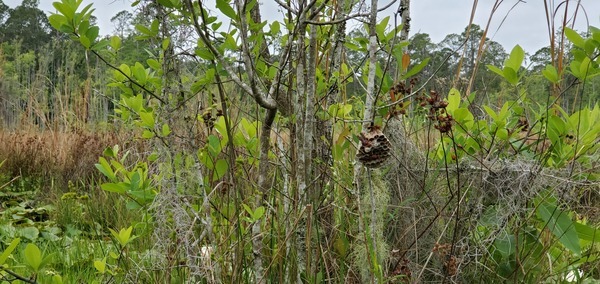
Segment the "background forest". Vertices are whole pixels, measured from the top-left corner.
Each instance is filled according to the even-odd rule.
[[[375,0],[296,0],[276,2],[287,15],[279,21],[261,21],[260,2],[247,0],[206,2],[187,0],[135,1],[134,12],[122,11],[110,18],[116,29],[100,33],[93,8],[75,0],[55,1],[56,14],[46,15],[33,0],[11,9],[0,0],[0,262],[1,283],[591,283],[600,283],[600,142],[600,77],[600,30],[574,31],[566,20],[559,26],[548,24],[549,45],[529,55],[520,46],[504,47],[488,38],[488,28],[470,23],[461,34],[450,34],[437,44],[425,33],[410,34],[410,0],[393,1],[387,7]],[[549,23],[579,12],[565,2],[545,0]],[[387,9],[396,10],[389,18],[381,13]]]

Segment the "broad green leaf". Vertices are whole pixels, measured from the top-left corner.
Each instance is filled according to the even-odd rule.
[[[136,62],[132,69],[132,72],[134,76],[137,80],[139,84],[144,85],[146,84],[147,78],[146,72],[144,67],[141,63],[137,62]]]
[[[94,261],[94,266],[99,273],[104,274],[106,270],[106,258],[102,259],[104,260],[98,260]]]
[[[113,236],[118,241],[122,248],[123,247],[125,246],[132,240],[136,238],[131,236],[131,235],[133,228],[131,225],[130,227],[122,229],[117,233],[115,230],[109,228],[109,230]]]
[[[384,39],[385,37],[385,30],[388,26],[388,21],[389,23],[390,16],[387,16],[381,20],[381,22],[376,25],[376,29],[377,37],[380,39]]]
[[[161,64],[156,60],[151,58],[150,59],[146,59],[148,60],[146,61],[149,67],[150,66],[152,69],[157,70],[161,70],[162,68]]]
[[[508,82],[514,86],[515,86],[518,84],[519,78],[518,78],[516,70],[510,67],[505,67],[503,70],[504,77]]]
[[[195,54],[197,55],[201,58],[207,60],[212,60],[215,58],[211,51],[207,48],[203,47],[199,47],[195,49]]]
[[[514,235],[510,235],[505,232],[501,232],[501,236],[495,239],[494,244],[494,246],[497,252],[501,255],[503,259],[507,259],[508,258],[515,252],[516,244],[516,240]]]
[[[408,70],[407,73],[402,76],[402,78],[408,78],[413,76],[420,72],[428,63],[430,59],[431,58],[427,58],[425,59],[417,65]]]
[[[152,35],[154,36],[158,35],[159,31],[159,23],[158,19],[154,19],[151,24],[150,29],[152,31]]]
[[[36,240],[39,236],[39,230],[35,227],[23,227],[25,228],[21,228],[19,231],[20,236],[28,239],[34,241],[32,240]]]
[[[109,192],[120,193],[122,194],[126,192],[129,186],[125,183],[121,183],[123,182],[119,183],[107,183],[101,184],[101,189]]]
[[[9,245],[0,256],[0,266],[4,264],[8,258],[12,253],[18,245],[20,242],[20,238],[14,238]]]
[[[111,167],[104,157],[100,157],[99,160],[99,164],[95,164],[95,167],[104,175],[112,181],[114,181],[116,177]]]
[[[581,249],[579,243],[579,239],[574,222],[568,217],[568,215],[553,204],[547,202],[543,202],[538,206],[537,213],[539,218],[546,224],[546,228],[552,232],[566,248],[577,255],[581,254]]]
[[[68,21],[72,20],[76,11],[77,7],[73,5],[69,5],[70,3],[53,2],[53,4],[52,4],[56,10],[60,13],[65,16]]]
[[[157,0],[158,3],[162,6],[169,8],[175,8],[175,6],[171,0]]]
[[[242,205],[246,211],[250,216],[252,216],[254,211],[247,205],[246,204],[242,204]]]
[[[264,215],[266,210],[264,206],[259,206],[252,214],[252,216],[254,220],[258,220],[262,218]]]
[[[489,106],[485,105],[483,107],[486,112],[494,121],[498,120],[498,116],[495,111],[490,108]]]
[[[577,222],[575,222],[575,228],[578,234],[580,241],[585,244],[598,244],[600,241],[600,229],[591,227],[591,226]]]
[[[25,263],[35,272],[38,272],[40,267],[42,263],[42,254],[40,250],[35,244],[31,243],[29,243],[24,250],[23,253]]]
[[[110,38],[110,47],[115,51],[119,50],[121,47],[121,38],[115,35],[111,37]]]
[[[150,139],[154,137],[155,137],[155,133],[151,131],[147,130],[144,130],[142,134],[142,138],[146,139]]]
[[[217,136],[213,135],[209,135],[207,139],[209,153],[213,156],[211,157],[216,157],[221,151],[221,144],[220,140]]]
[[[133,191],[137,191],[139,188],[140,183],[141,179],[140,173],[136,171],[137,172],[134,172],[130,179],[130,190]]]
[[[153,114],[153,112],[141,111],[139,113],[140,118],[142,121],[143,126],[147,127],[151,129],[154,128],[155,124],[155,120]]]
[[[558,145],[562,139],[561,137],[566,131],[566,125],[564,121],[559,117],[555,115],[551,115],[548,120],[548,128],[547,135],[553,144]]]
[[[525,54],[522,48],[518,45],[516,45],[512,50],[505,64],[505,67],[509,67],[513,69],[516,73],[519,70],[522,64],[524,57]]]
[[[238,16],[234,9],[230,6],[227,0],[216,0],[216,7],[226,16],[234,21],[236,21],[238,20]]]
[[[58,274],[56,274],[52,276],[52,284],[62,284],[64,283],[62,277]]]
[[[493,72],[501,76],[501,77],[505,77],[504,73],[503,73],[502,69],[499,68],[495,66],[491,65],[487,65],[488,69]]]
[[[221,179],[226,173],[228,169],[228,165],[227,161],[223,159],[219,159],[215,164],[214,171],[213,179],[216,180]]]
[[[280,25],[278,21],[273,21],[270,26],[270,32],[272,36],[273,36],[277,35],[280,31]]]
[[[446,109],[450,114],[454,115],[454,112],[460,105],[461,98],[460,93],[457,89],[453,88],[449,91],[448,98],[448,104],[446,108]]]
[[[541,71],[543,72],[542,73],[546,79],[553,83],[558,83],[560,79],[558,75],[558,73],[556,69],[553,65],[546,65],[545,69]]]
[[[585,41],[582,36],[572,29],[567,27],[566,26],[564,31],[566,36],[574,45],[578,47],[583,48],[585,47]]]
[[[455,120],[460,124],[469,129],[473,126],[474,121],[474,117],[472,113],[466,108],[462,107],[464,108],[459,108],[455,110],[452,114]]]
[[[148,28],[145,26],[141,25],[137,24],[139,25],[135,25],[136,30],[145,35],[149,36],[153,36],[153,32]]]
[[[103,50],[106,49],[107,45],[108,47],[110,43],[108,39],[103,38],[92,45],[91,49],[97,51]]]
[[[222,136],[221,145],[225,145],[228,141],[228,135],[224,116],[219,116],[221,117],[218,117],[214,124],[214,127],[217,132]]]
[[[170,45],[170,38],[165,38],[162,42],[162,50],[165,51],[167,50]]]
[[[581,77],[577,77],[583,81],[585,81],[586,78],[589,74],[591,70],[592,72],[593,67],[591,67],[591,61],[589,57],[585,57],[581,62],[580,67],[579,65],[580,70],[579,71],[579,76]]]
[[[84,35],[80,35],[79,40],[82,45],[87,49],[89,49],[91,46],[91,42],[89,38],[86,38],[88,37]]]
[[[48,19],[51,25],[54,29],[59,30],[61,26],[67,24],[67,20],[65,16],[58,14],[53,14],[49,16]]]
[[[86,32],[86,37],[92,42],[94,42],[96,39],[99,33],[99,27],[97,26],[91,26]]]
[[[168,136],[171,132],[170,128],[168,124],[163,124],[162,129],[162,136],[164,137]]]

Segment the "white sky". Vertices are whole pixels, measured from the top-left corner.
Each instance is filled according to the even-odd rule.
[[[528,0],[524,1],[512,0],[498,0],[501,4],[496,12],[490,25],[489,37],[503,45],[508,53],[516,43],[520,45],[527,51],[532,54],[539,49],[549,44],[547,25],[543,2],[551,0]],[[420,32],[429,34],[434,43],[438,43],[447,35],[453,33],[461,33],[468,24],[474,0],[411,0],[411,34]],[[94,14],[98,19],[101,34],[111,33],[114,29],[110,19],[121,10],[130,9],[131,0],[84,0],[83,6],[93,2],[96,10]],[[579,13],[575,22],[575,30],[584,31],[589,24],[600,28],[600,0],[579,0],[583,9]],[[479,1],[475,14],[474,23],[485,27],[495,1],[491,0]],[[264,20],[276,19],[278,12],[273,0],[260,0]],[[52,5],[53,0],[40,0],[40,9],[48,13],[55,11]],[[559,15],[555,21],[557,29],[560,25],[564,11],[563,6],[558,7]],[[3,0],[7,5],[14,7],[22,2],[21,0]],[[391,15],[396,11],[398,4],[396,3],[384,14]],[[569,11],[574,11],[577,0],[569,0]],[[393,0],[386,0],[379,3],[380,8]],[[554,0],[556,6],[565,0]],[[207,4],[210,9],[216,10],[213,4]],[[206,3],[214,3],[214,0],[210,0]],[[504,23],[500,27],[500,24],[505,17]],[[520,2],[511,10],[516,2]]]

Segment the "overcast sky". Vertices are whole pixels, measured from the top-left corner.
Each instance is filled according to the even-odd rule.
[[[495,13],[491,23],[489,37],[503,45],[507,52],[511,50],[514,45],[519,44],[528,52],[532,54],[542,47],[549,45],[546,18],[544,8],[544,0],[529,0],[525,1],[511,0],[504,0]],[[473,5],[473,0],[411,0],[411,34],[419,32],[429,34],[434,43],[438,43],[447,35],[453,33],[461,33],[468,24]],[[96,10],[94,14],[98,19],[101,34],[111,33],[114,29],[110,19],[121,10],[130,9],[131,0],[84,0],[84,6],[93,2]],[[583,9],[579,13],[575,22],[575,29],[585,31],[588,24],[593,26],[600,27],[600,0],[580,0]],[[494,0],[484,0],[479,2],[478,6],[475,12],[474,23],[484,28],[492,10]],[[276,19],[279,13],[274,2],[270,0],[260,0],[263,19],[268,20]],[[40,9],[48,13],[55,11],[51,4],[53,0],[40,0]],[[559,27],[564,11],[564,5],[559,7],[559,15],[556,20],[556,26]],[[3,0],[7,5],[14,7],[20,4],[22,0]],[[386,14],[391,15],[398,8],[395,3]],[[569,10],[574,11],[576,0],[571,0]],[[381,7],[393,0],[385,0],[378,3]],[[555,0],[557,6],[564,0]],[[211,9],[215,10],[214,5],[207,4]],[[206,3],[214,3],[214,0],[210,1]],[[504,23],[500,26],[503,19]]]

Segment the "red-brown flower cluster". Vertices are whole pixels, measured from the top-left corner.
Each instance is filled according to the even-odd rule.
[[[433,122],[434,122],[434,127],[442,133],[446,133],[450,131],[452,127],[454,120],[452,116],[446,112],[446,107],[448,106],[448,102],[442,99],[436,92],[432,90],[428,97],[421,96],[416,99],[421,103],[419,105],[424,108],[428,110],[427,118]]]
[[[390,98],[391,102],[395,102],[412,93],[415,85],[417,84],[418,80],[417,78],[411,78],[409,81],[408,86],[405,82],[401,82],[392,87],[389,91]],[[393,106],[390,110],[390,116],[402,115],[406,114],[406,109],[409,103],[407,102],[400,102]]]

